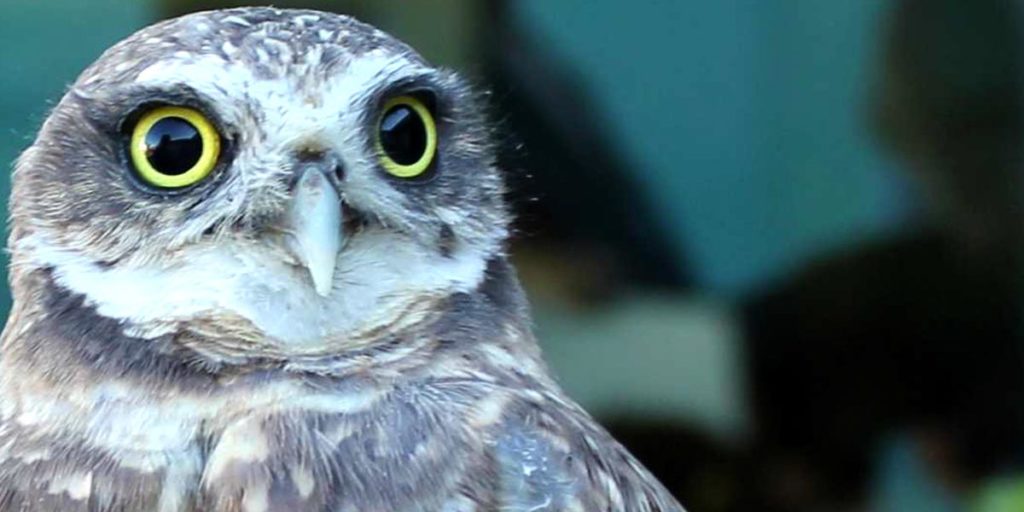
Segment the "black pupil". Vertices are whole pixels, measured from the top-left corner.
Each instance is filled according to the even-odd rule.
[[[177,175],[184,174],[196,165],[202,155],[203,145],[202,138],[196,127],[186,120],[176,117],[167,117],[156,122],[149,130],[145,137],[146,157],[154,169],[161,173],[168,175]]]
[[[415,164],[423,157],[427,146],[427,133],[424,121],[414,109],[405,105],[396,105],[388,110],[383,117],[380,129],[380,138],[382,147],[385,153],[396,163],[403,166]]]

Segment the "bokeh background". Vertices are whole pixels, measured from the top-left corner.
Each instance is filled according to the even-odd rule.
[[[706,1],[522,0],[488,1],[277,0],[274,5],[310,7],[353,14],[407,40],[435,63],[460,70],[489,95],[520,223],[511,250],[532,299],[542,346],[565,387],[632,449],[692,511],[1024,511],[1024,291],[1022,185],[1024,138],[1024,4],[1008,0],[728,0]],[[0,9],[0,162],[11,163],[76,74],[106,47],[155,19],[235,3],[215,0],[2,0]]]

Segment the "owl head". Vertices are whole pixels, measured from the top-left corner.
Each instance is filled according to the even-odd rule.
[[[250,8],[193,14],[148,27],[109,49],[79,77],[46,120],[36,140],[16,164],[11,202],[12,277],[16,303],[19,299],[19,276],[46,270],[57,285],[79,296],[100,315],[116,319],[135,337],[152,338],[184,330],[233,331],[267,350],[294,354],[321,351],[423,313],[428,302],[479,286],[489,262],[501,254],[510,222],[487,126],[476,99],[460,77],[432,66],[394,37],[345,16],[309,11]]]

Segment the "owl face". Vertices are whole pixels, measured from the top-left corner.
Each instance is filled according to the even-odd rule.
[[[508,215],[483,116],[467,86],[452,73],[433,68],[406,45],[371,27],[346,17],[311,11],[243,9],[195,14],[152,26],[111,48],[76,81],[45,123],[36,142],[17,163],[13,186],[11,246],[15,273],[47,268],[60,285],[83,296],[100,314],[122,320],[130,333],[143,338],[165,335],[192,325],[233,325],[281,351],[311,351],[395,321],[425,301],[477,286],[489,260],[500,252],[507,234]]]

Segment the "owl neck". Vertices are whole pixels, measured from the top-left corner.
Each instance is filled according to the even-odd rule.
[[[201,332],[186,328],[154,338],[140,338],[126,331],[124,322],[101,315],[85,297],[60,285],[49,269],[37,269],[14,277],[15,304],[4,332],[0,375],[27,379],[36,374],[51,384],[57,382],[85,387],[115,379],[126,386],[142,389],[206,394],[217,392],[226,381],[258,374],[262,380],[318,378],[348,379],[353,373],[376,375],[398,380],[426,372],[438,378],[477,370],[467,367],[463,355],[484,352],[504,360],[503,365],[539,364],[539,352],[529,333],[526,301],[512,269],[502,256],[489,261],[485,280],[473,291],[455,293],[433,303],[437,311],[402,331],[381,337],[382,342],[359,350],[305,357],[263,355],[231,361],[211,357],[196,347],[203,345]]]

